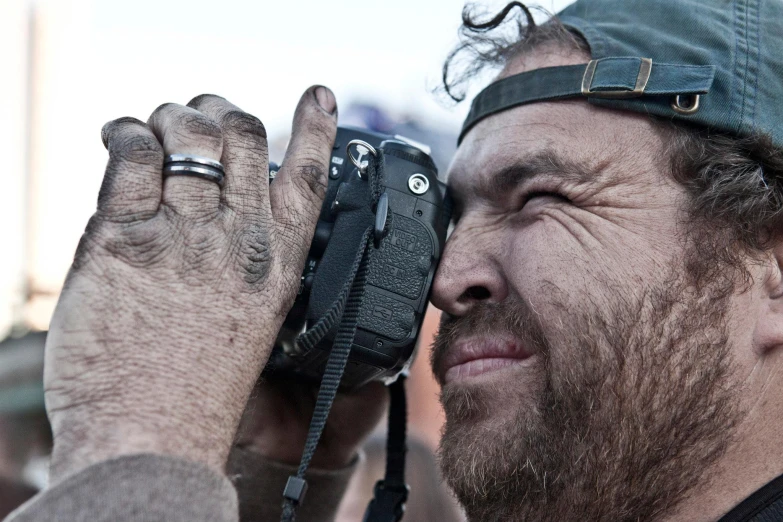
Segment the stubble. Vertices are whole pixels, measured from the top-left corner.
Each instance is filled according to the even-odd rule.
[[[568,520],[624,521],[653,520],[672,513],[691,488],[704,483],[707,471],[725,451],[740,413],[730,377],[730,349],[726,321],[731,292],[724,283],[712,286],[696,285],[675,271],[661,283],[635,294],[603,285],[602,305],[565,306],[566,297],[556,289],[550,289],[551,310],[563,320],[551,334],[522,299],[508,299],[498,304],[478,304],[465,316],[444,320],[433,347],[433,367],[437,375],[451,343],[462,335],[501,332],[517,337],[536,352],[538,372],[532,372],[534,383],[506,382],[497,386],[477,386],[457,383],[444,386],[441,397],[447,418],[438,455],[443,473],[471,520],[563,521]],[[532,397],[522,393],[531,389],[538,391]],[[549,315],[550,324],[558,318]]]

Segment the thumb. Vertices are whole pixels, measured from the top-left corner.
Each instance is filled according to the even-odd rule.
[[[337,108],[335,96],[328,88],[321,86],[313,86],[306,91],[301,98],[295,113],[291,140],[281,168],[270,188],[270,203],[275,220],[283,229],[283,236],[298,250],[301,262],[307,253],[327,187],[329,161],[336,134],[337,122]]]

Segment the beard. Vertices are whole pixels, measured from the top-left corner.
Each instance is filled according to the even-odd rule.
[[[444,385],[440,397],[447,417],[438,454],[442,472],[471,520],[569,521],[574,520],[619,521],[655,520],[671,514],[692,487],[704,484],[710,467],[724,454],[740,415],[737,392],[730,377],[731,362],[726,317],[733,289],[725,280],[711,287],[696,283],[674,273],[663,281],[636,294],[606,285],[598,286],[602,302],[566,306],[568,296],[548,284],[550,312],[545,325],[524,300],[508,298],[499,304],[478,302],[466,315],[456,318],[444,317],[432,351],[433,370],[442,382],[444,357],[455,340],[465,336],[509,334],[534,351],[535,362],[524,370],[525,383],[511,379],[491,385],[457,381]]]

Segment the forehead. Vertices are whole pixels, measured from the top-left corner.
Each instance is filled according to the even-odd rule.
[[[661,139],[649,117],[641,114],[608,109],[595,106],[582,99],[547,102],[538,102],[509,109],[485,118],[469,131],[457,151],[447,176],[453,192],[458,195],[481,178],[485,178],[530,158],[550,155],[571,163],[583,165],[587,170],[599,171],[609,164],[635,163],[636,167],[658,165],[657,156]],[[501,77],[543,67],[584,63],[590,58],[582,53],[566,54],[546,51],[537,52],[511,63],[502,73]]]

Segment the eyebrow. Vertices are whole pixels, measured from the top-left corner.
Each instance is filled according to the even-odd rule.
[[[502,194],[510,191],[520,184],[535,177],[550,175],[578,184],[584,184],[599,179],[601,172],[583,163],[565,158],[555,150],[545,149],[517,159],[513,164],[506,166],[482,179],[478,188],[480,192],[491,194]]]

